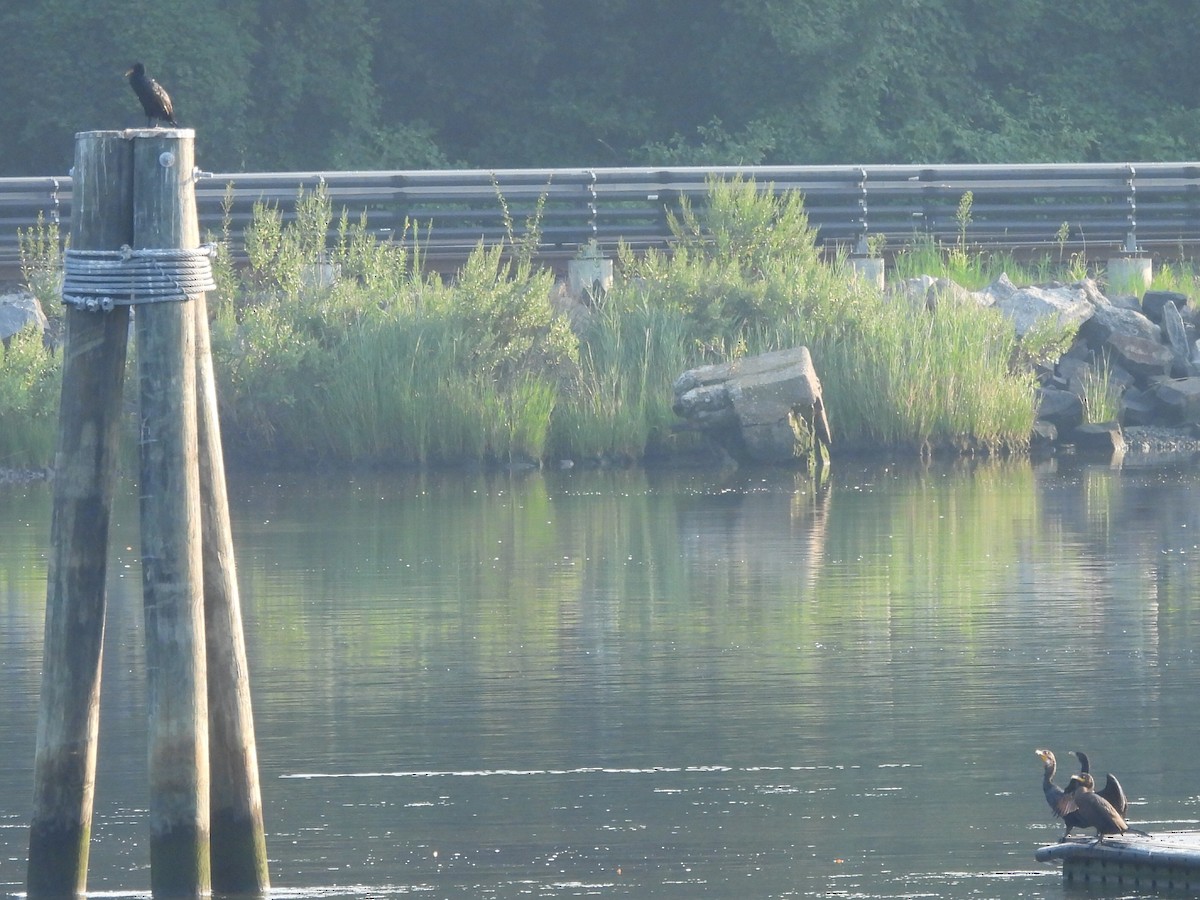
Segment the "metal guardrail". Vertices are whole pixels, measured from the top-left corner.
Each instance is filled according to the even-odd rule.
[[[427,260],[460,258],[480,241],[490,244],[525,234],[530,217],[539,217],[541,253],[572,255],[592,240],[608,251],[622,241],[636,248],[669,245],[668,213],[677,213],[684,197],[697,206],[705,202],[709,178],[750,177],[765,190],[802,192],[810,221],[823,245],[862,252],[870,235],[883,235],[892,249],[920,238],[951,244],[1019,250],[1060,247],[1136,251],[1155,247],[1181,254],[1200,244],[1200,162],[1115,164],[790,166],[453,170],[199,174],[196,191],[202,233],[220,234],[227,205],[235,253],[257,202],[272,204],[290,219],[298,192],[324,183],[337,217],[342,210],[380,237],[412,242],[406,223],[415,224]],[[70,177],[0,178],[0,269],[14,270],[18,261],[18,230],[34,227],[39,215],[68,229],[71,200]],[[959,215],[960,202],[970,192],[969,218]]]

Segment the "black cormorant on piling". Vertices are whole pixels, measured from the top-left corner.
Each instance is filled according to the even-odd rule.
[[[138,97],[146,115],[148,126],[152,126],[156,119],[164,121],[173,127],[179,127],[173,115],[173,104],[165,89],[155,80],[146,75],[143,63],[137,62],[125,73],[130,85]]]
[[[1146,836],[1146,833],[1130,827],[1109,801],[1094,792],[1094,780],[1090,773],[1081,773],[1073,776],[1058,805],[1058,813],[1064,817],[1074,812],[1078,812],[1084,820],[1084,827],[1094,827],[1100,840],[1107,835],[1120,835],[1129,831]]]
[[[1073,809],[1065,814],[1059,811],[1066,792],[1052,781],[1056,771],[1056,759],[1053,753],[1047,749],[1036,749],[1036,753],[1042,760],[1044,765],[1043,790],[1045,798],[1052,812],[1063,819],[1066,829],[1059,842],[1066,839],[1074,828],[1080,828],[1089,827],[1083,816],[1077,809]]]
[[[1096,792],[1101,797],[1108,801],[1122,818],[1127,814],[1128,806],[1128,799],[1119,781],[1110,773],[1106,773],[1106,782],[1103,788]],[[1072,751],[1078,759],[1080,764],[1080,774],[1090,774],[1090,768],[1089,759],[1086,753],[1079,751]]]

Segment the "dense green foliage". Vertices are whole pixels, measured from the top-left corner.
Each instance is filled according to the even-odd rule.
[[[248,270],[236,274],[223,258],[213,340],[227,432],[232,443],[244,451],[375,464],[441,462],[541,458],[561,371],[571,367],[576,345],[567,325],[549,306],[553,275],[533,267],[529,247],[477,248],[452,284],[423,274],[410,251],[376,241],[359,225],[342,220],[338,243],[327,252],[322,242],[333,213],[323,191],[298,198],[296,223],[283,226],[278,210],[260,206],[247,236]]]
[[[0,468],[36,468],[49,465],[53,461],[57,424],[61,374],[60,357],[50,355],[43,346],[41,335],[29,328],[11,338],[6,346],[0,346]]]
[[[61,173],[69,167],[73,132],[144,124],[121,73],[137,58],[170,89],[181,124],[198,130],[198,161],[215,171],[376,168],[703,164],[1100,161],[1191,159],[1200,140],[1200,70],[1188,63],[1200,39],[1200,6],[1167,0],[1010,0],[910,0],[885,4],[869,0],[605,0],[599,4],[553,0],[347,0],[159,0],[154,5],[100,0],[48,0],[0,7],[0,175]]]
[[[1034,420],[1034,382],[1031,367],[1013,367],[1019,346],[1011,325],[1000,313],[968,305],[944,304],[931,316],[882,295],[873,286],[852,276],[845,260],[822,262],[798,194],[770,198],[757,191],[752,182],[714,182],[707,209],[698,217],[685,207],[683,222],[675,223],[677,241],[672,254],[651,252],[638,261],[629,256],[627,288],[650,301],[683,311],[693,341],[721,358],[799,345],[809,346],[822,383],[838,446],[844,449],[884,448],[986,450],[1024,448]]]
[[[639,458],[674,449],[671,382],[688,366],[807,343],[821,372],[843,447],[1006,449],[1024,447],[1033,422],[1033,378],[1029,369],[1011,370],[1018,348],[1011,324],[996,312],[949,304],[936,315],[916,314],[853,277],[845,263],[822,261],[799,194],[773,197],[749,181],[714,182],[702,211],[683,208],[672,253],[622,254],[620,278],[574,333],[552,307],[553,281],[530,264],[531,245],[477,250],[451,283],[424,276],[407,256],[343,221],[339,244],[327,255],[318,240],[332,213],[322,193],[299,198],[296,225],[282,225],[277,210],[260,208],[249,244],[252,265],[233,294],[220,303],[215,343],[231,437],[245,449],[358,463],[454,462],[568,457]],[[340,275],[331,285],[312,277],[324,264]]]
[[[423,273],[417,251],[378,240],[358,224],[341,219],[333,247],[323,245],[334,214],[324,191],[301,195],[289,223],[273,207],[259,206],[245,238],[249,265],[236,270],[224,254],[219,255],[210,312],[226,442],[235,455],[370,465],[490,463],[551,458],[636,459],[688,449],[695,437],[673,433],[672,382],[687,367],[800,344],[809,346],[824,385],[838,451],[891,448],[902,454],[928,449],[999,450],[1023,448],[1033,425],[1034,381],[1009,322],[994,311],[947,302],[933,314],[887,297],[851,272],[846,260],[823,261],[799,194],[774,195],[747,181],[712,182],[706,204],[674,221],[674,252],[622,253],[616,283],[588,309],[576,308],[574,329],[555,301],[563,298],[550,273],[531,264],[536,238],[477,250],[450,281]],[[0,411],[8,422],[50,438],[53,403],[45,398],[57,369],[54,360],[24,341],[15,343],[0,374]],[[29,439],[0,450],[27,463],[38,459]],[[34,236],[22,242],[29,252],[56,246]]]

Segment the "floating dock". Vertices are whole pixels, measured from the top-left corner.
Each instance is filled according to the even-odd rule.
[[[1068,883],[1135,887],[1145,891],[1190,892],[1200,895],[1200,832],[1164,832],[1146,836],[1130,834],[1106,837],[1102,842],[1092,837],[1071,837],[1062,842],[1039,847],[1035,858],[1040,862],[1062,861],[1064,881]]]

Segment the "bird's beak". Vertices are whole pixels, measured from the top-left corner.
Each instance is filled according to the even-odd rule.
[[[132,74],[133,70],[133,68],[128,68],[124,74],[124,77],[127,77]]]

